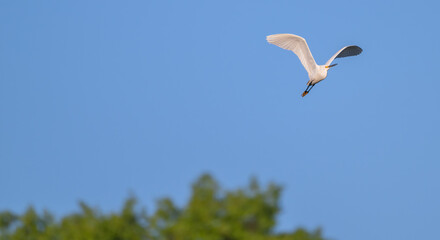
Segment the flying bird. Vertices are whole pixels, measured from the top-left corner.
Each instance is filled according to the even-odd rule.
[[[363,50],[358,46],[353,45],[344,47],[337,52],[323,65],[317,65],[310,51],[305,39],[299,36],[291,34],[274,34],[266,37],[268,42],[284,49],[290,50],[294,52],[298,57],[304,67],[308,73],[309,79],[306,90],[302,94],[302,98],[310,92],[314,85],[323,80],[327,77],[327,71],[338,64],[331,64],[335,58],[339,58],[359,55]]]

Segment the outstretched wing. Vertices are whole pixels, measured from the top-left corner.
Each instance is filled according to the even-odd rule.
[[[275,35],[270,35],[266,37],[267,41],[270,43],[285,49],[293,51],[298,57],[310,76],[317,68],[317,65],[314,59],[304,38],[296,35],[290,34],[273,34]]]
[[[329,59],[325,64],[327,66],[329,66],[331,64],[333,60],[337,58],[341,58],[346,57],[359,55],[363,50],[359,47],[354,45],[350,46],[347,46],[343,48],[340,50]]]

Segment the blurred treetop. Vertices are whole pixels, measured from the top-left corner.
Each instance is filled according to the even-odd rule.
[[[171,199],[167,198],[159,200],[155,212],[150,216],[142,209],[138,211],[136,198],[131,197],[126,200],[120,212],[107,214],[90,207],[83,202],[79,203],[81,211],[63,217],[57,221],[50,212],[46,211],[40,214],[35,211],[33,207],[29,207],[24,214],[20,215],[7,211],[0,212],[0,240],[151,240],[238,240],[242,239],[263,240],[323,240],[320,229],[310,232],[300,228],[291,232],[281,233],[273,233],[276,222],[276,215],[280,211],[279,202],[281,187],[271,183],[265,188],[261,188],[257,180],[253,177],[247,187],[231,191],[222,190],[217,182],[210,175],[204,174],[192,185],[192,194],[187,204],[182,207],[176,206]]]

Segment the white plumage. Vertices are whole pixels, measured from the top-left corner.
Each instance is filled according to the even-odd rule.
[[[317,65],[313,57],[307,44],[305,39],[299,36],[291,34],[273,34],[275,35],[270,35],[266,38],[268,42],[284,49],[293,51],[297,55],[301,62],[304,67],[308,73],[309,77],[309,81],[307,83],[307,88],[302,95],[304,97],[313,87],[317,83],[323,80],[327,77],[327,71],[337,64],[330,65],[334,59],[344,57],[359,55],[363,51],[360,47],[352,45],[344,47],[335,54],[323,65]]]

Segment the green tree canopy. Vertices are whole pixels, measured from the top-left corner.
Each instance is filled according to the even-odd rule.
[[[151,240],[244,240],[248,239],[257,240],[323,240],[320,229],[310,232],[304,229],[297,229],[290,232],[280,233],[274,232],[276,217],[280,210],[279,201],[282,188],[274,183],[262,188],[255,177],[251,179],[248,186],[234,190],[223,190],[215,179],[208,174],[204,174],[192,185],[192,193],[188,203],[181,207],[176,206],[171,199],[165,198],[158,201],[156,209],[151,215],[146,214],[145,210],[137,208],[137,200],[133,197],[127,198],[120,212],[116,213],[105,214],[81,201],[80,205],[80,211],[63,217],[57,221],[47,210],[39,215],[31,206],[22,216],[8,211],[0,212],[0,240]]]

